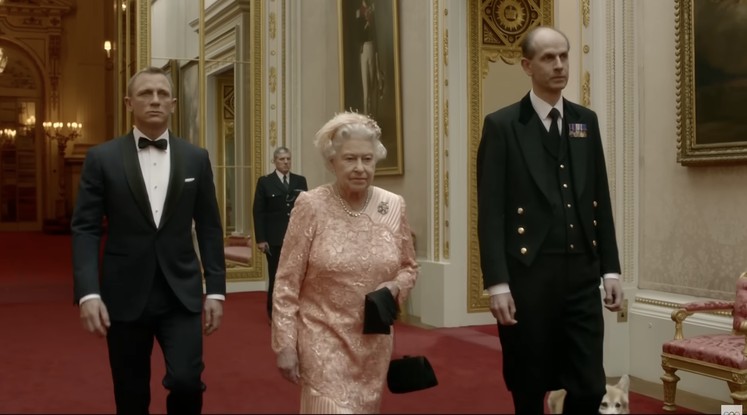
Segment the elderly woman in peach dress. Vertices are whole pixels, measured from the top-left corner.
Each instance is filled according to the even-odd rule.
[[[284,378],[301,385],[301,413],[377,413],[379,409],[392,349],[392,335],[363,334],[365,294],[383,287],[388,288],[401,306],[414,284],[418,274],[410,228],[406,219],[404,198],[372,185],[376,163],[387,155],[380,141],[380,128],[370,117],[346,111],[331,119],[316,133],[315,142],[328,168],[335,174],[336,181],[300,194],[292,212],[276,277],[273,305],[272,347],[277,356],[277,364]]]

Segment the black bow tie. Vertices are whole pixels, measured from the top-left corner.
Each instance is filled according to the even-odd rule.
[[[153,146],[161,150],[166,150],[168,146],[168,140],[164,139],[156,140],[151,140],[144,137],[140,137],[138,141],[138,147],[142,149],[149,146]]]

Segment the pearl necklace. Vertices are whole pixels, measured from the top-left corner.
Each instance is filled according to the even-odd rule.
[[[338,189],[334,189],[336,190],[335,194],[341,206],[346,213],[351,217],[358,217],[363,214],[368,205],[371,198],[371,192],[369,189],[367,192],[367,197],[365,201],[361,210],[356,212],[351,209],[343,199],[340,194]]]

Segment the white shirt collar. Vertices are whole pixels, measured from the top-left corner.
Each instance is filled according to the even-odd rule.
[[[280,172],[277,170],[275,170],[275,174],[276,173],[278,177],[281,181],[282,182],[284,174]],[[288,177],[288,182],[290,179],[290,172],[286,173],[286,174]]]
[[[560,114],[560,119],[564,119],[563,106],[563,99],[562,95],[554,107],[537,96],[532,89],[529,94],[531,103],[534,109],[540,118],[541,119],[548,119],[551,108],[557,108]]]

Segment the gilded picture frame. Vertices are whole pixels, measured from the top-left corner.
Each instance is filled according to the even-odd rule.
[[[685,166],[742,163],[747,162],[747,120],[742,109],[747,90],[747,44],[737,40],[747,38],[747,19],[741,16],[747,15],[747,5],[743,2],[720,2],[685,0],[676,0],[676,34],[677,90],[676,94],[677,110],[677,161]]]
[[[340,99],[342,110],[350,110],[369,115],[376,120],[382,131],[381,141],[387,149],[387,157],[377,163],[376,175],[403,175],[404,169],[400,88],[398,18],[398,0],[338,0]]]

